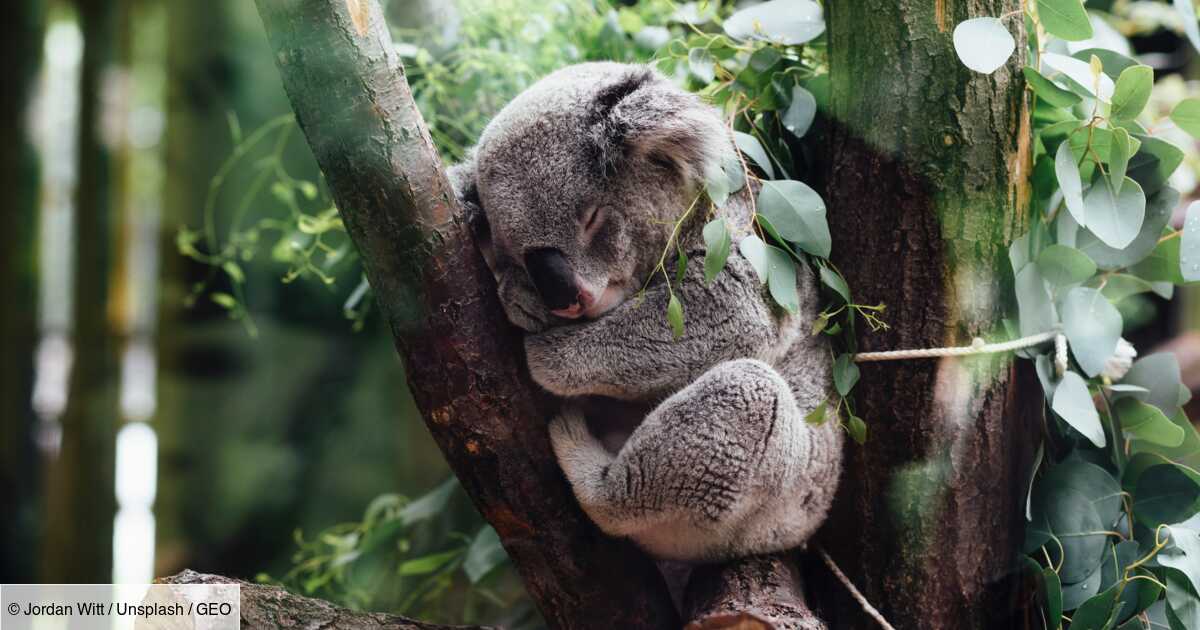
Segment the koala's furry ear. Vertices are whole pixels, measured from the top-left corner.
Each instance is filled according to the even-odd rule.
[[[494,260],[490,226],[480,200],[476,179],[476,170],[473,150],[463,162],[451,166],[447,171],[448,178],[459,202],[462,205],[467,223],[476,244],[490,269],[494,267]]]
[[[723,155],[732,151],[727,130],[713,107],[703,102],[699,97],[676,86],[663,76],[648,67],[637,66],[597,92],[590,115],[591,135],[598,147],[606,172],[619,170],[624,162],[643,160],[667,166],[678,173],[689,185],[702,182],[705,174],[714,165],[719,164]]]

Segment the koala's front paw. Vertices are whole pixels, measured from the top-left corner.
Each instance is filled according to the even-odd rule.
[[[561,410],[560,414],[550,421],[548,429],[552,447],[558,460],[562,463],[581,452],[598,446],[602,447],[594,436],[590,432],[584,415],[580,409],[571,405],[567,405]]]
[[[572,347],[562,327],[539,333],[526,335],[525,340],[526,359],[533,380],[552,394],[563,397],[570,397],[590,394],[586,390],[587,380],[580,372],[578,359],[571,356]]]

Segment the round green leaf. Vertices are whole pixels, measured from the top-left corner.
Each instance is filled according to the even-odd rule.
[[[790,180],[774,180],[764,182],[757,201],[757,211],[769,221],[784,239],[794,242],[806,252],[824,258],[829,256],[831,248],[831,238],[826,218],[825,204],[816,192],[801,182]]]
[[[1083,200],[1087,219],[1086,227],[1107,245],[1119,249],[1126,247],[1136,238],[1144,221],[1146,208],[1146,200],[1142,189],[1136,182],[1127,177],[1119,193],[1105,180],[1101,180],[1091,187]]]
[[[1150,467],[1142,473],[1138,480],[1133,503],[1134,516],[1146,526],[1153,528],[1161,524],[1176,524],[1193,515],[1196,500],[1200,497],[1200,486],[1174,464],[1164,464]]]
[[[986,74],[990,74],[1005,64],[1015,49],[1015,40],[1000,20],[990,17],[979,17],[962,22],[954,29],[953,40],[956,53],[960,59],[969,69]]]
[[[1139,440],[1168,447],[1177,447],[1183,444],[1185,435],[1184,431],[1173,423],[1159,408],[1141,401],[1134,397],[1125,397],[1116,401],[1114,411],[1119,419],[1123,430]]]
[[[740,40],[755,39],[771,41],[778,44],[793,45],[801,44],[816,38],[824,32],[825,26],[821,6],[811,0],[770,0],[736,12],[724,21],[724,29],[729,36]]]
[[[1080,41],[1090,39],[1093,35],[1093,29],[1087,14],[1083,7],[1081,0],[1037,0],[1038,17],[1046,31],[1055,36],[1067,41]]]
[[[1137,399],[1161,409],[1172,409],[1178,405],[1178,392],[1182,382],[1181,369],[1176,355],[1172,352],[1160,352],[1143,357],[1134,363],[1121,382],[1126,384],[1139,386],[1149,391],[1144,394],[1134,394]]]
[[[1178,126],[1193,137],[1200,138],[1200,99],[1194,98],[1189,98],[1181,101],[1176,105],[1170,114],[1170,119]]]
[[[1151,254],[1155,248],[1162,233],[1179,201],[1180,194],[1171,187],[1164,187],[1147,200],[1146,211],[1142,226],[1134,240],[1122,249],[1114,248],[1107,245],[1087,229],[1079,230],[1076,239],[1076,247],[1094,260],[1100,269],[1111,270],[1132,266]]]
[[[1057,537],[1062,546],[1062,564],[1059,573],[1064,584],[1074,584],[1093,579],[1098,583],[1100,578],[1100,563],[1109,545],[1103,532],[1108,530],[1091,502],[1080,494],[1072,490],[1039,486],[1037,504],[1044,514],[1050,532]],[[1056,553],[1058,545],[1051,544],[1047,547]],[[1068,588],[1064,587],[1064,600]]]
[[[1119,76],[1115,85],[1112,102],[1111,117],[1118,119],[1134,119],[1144,108],[1149,100],[1153,84],[1153,70],[1147,65],[1137,65],[1125,69]]]
[[[1094,262],[1079,250],[1062,245],[1055,244],[1048,247],[1040,254],[1036,263],[1044,279],[1056,286],[1066,286],[1083,282],[1092,276],[1096,270],[1096,266]]]
[[[1088,376],[1096,376],[1103,370],[1107,361],[1114,353],[1121,334],[1123,321],[1119,312],[1097,289],[1078,287],[1071,290],[1063,300],[1062,307],[1063,328],[1069,342],[1071,350],[1081,367]]]

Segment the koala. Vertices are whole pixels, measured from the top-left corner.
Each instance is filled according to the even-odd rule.
[[[608,535],[629,538],[658,560],[708,562],[802,547],[825,519],[840,476],[843,434],[837,423],[807,424],[803,418],[830,395],[829,348],[808,332],[819,305],[813,274],[799,273],[800,312],[789,313],[774,305],[751,263],[738,253],[737,241],[749,233],[752,215],[748,190],[717,211],[736,237],[724,270],[709,283],[704,282],[702,226],[711,216],[708,202],[699,197],[706,175],[735,151],[717,111],[647,66],[590,62],[553,72],[518,96],[491,120],[469,158],[450,170],[451,181],[467,211],[477,245],[495,278],[500,301],[510,322],[525,331],[526,360],[534,381],[564,402],[548,429],[555,455],[583,510]],[[593,434],[582,408],[596,396],[648,408],[622,442],[610,445]],[[682,247],[688,258],[684,280],[669,287],[657,267],[669,242]],[[686,329],[676,341],[664,313],[672,290],[686,308]],[[620,418],[591,418],[594,422],[620,424]],[[674,276],[674,244],[666,261]]]

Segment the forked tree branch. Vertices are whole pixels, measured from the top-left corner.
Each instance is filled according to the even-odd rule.
[[[545,428],[549,408],[524,368],[520,335],[507,324],[495,295],[494,284],[475,249],[427,129],[415,105],[379,5],[375,0],[256,0],[294,112],[329,186],[406,366],[408,382],[426,424],[474,504],[496,530],[539,610],[554,628],[679,628],[678,618],[664,584],[653,563],[629,543],[603,536],[579,509],[553,457]]]
[[[544,425],[551,408],[527,375],[519,332],[508,325],[496,298],[494,283],[472,241],[422,117],[417,110],[383,16],[375,0],[256,0],[295,114],[329,186],[407,368],[409,386],[428,427],[469,496],[497,532],[538,608],[552,628],[642,629],[679,628],[681,623],[655,564],[627,542],[604,537],[580,510],[553,457]],[[800,599],[795,570],[779,557],[762,562],[700,570],[702,594],[694,611],[707,629],[736,618],[740,607],[760,615],[760,628],[807,628],[810,615]],[[718,610],[735,616],[710,619],[710,611]]]

